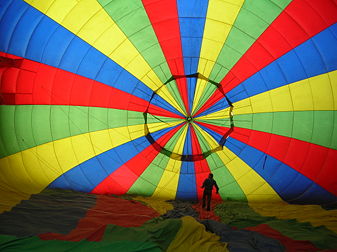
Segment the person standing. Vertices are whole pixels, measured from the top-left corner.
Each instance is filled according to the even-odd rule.
[[[212,195],[213,185],[216,189],[216,193],[218,194],[219,189],[217,184],[215,180],[213,179],[213,175],[214,174],[210,173],[207,179],[205,179],[201,188],[204,188],[202,203],[202,208],[208,207],[205,209],[208,211],[210,211],[210,207]]]

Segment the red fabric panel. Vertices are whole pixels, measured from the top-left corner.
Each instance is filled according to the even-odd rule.
[[[210,170],[208,163],[206,159],[201,159],[203,160],[194,161],[194,165],[196,180],[196,184],[198,199],[201,199],[203,195],[203,190],[201,187],[204,181],[208,176],[211,171]],[[202,150],[198,139],[195,131],[193,127],[192,126],[190,132],[191,132],[192,152],[193,155],[197,155],[202,153]],[[216,198],[214,193],[212,196]]]
[[[103,237],[107,225],[112,224],[127,227],[137,227],[142,225],[149,220],[161,215],[154,210],[138,202],[131,200],[126,200],[105,195],[97,195],[97,200],[96,204],[93,208],[89,209],[85,217],[80,220],[76,228],[72,230],[69,234],[48,233],[39,235],[40,238],[46,240],[52,240],[54,239],[72,241],[80,241],[85,239],[91,241],[100,241]]]
[[[208,211],[202,208],[202,201],[200,201],[196,204],[192,205],[192,208],[196,210],[197,211],[199,215],[199,219],[213,220],[220,222],[221,220],[221,218],[220,217],[216,215],[214,211],[217,206],[218,205],[222,203],[223,203],[222,199],[215,199],[213,200],[214,197],[212,197],[211,206],[210,205],[211,211]]]
[[[334,177],[336,171],[337,157],[337,150],[331,149],[318,145],[292,138],[282,136],[259,131],[235,127],[231,135],[234,138],[269,155],[286,164],[307,177],[328,191],[337,196],[337,186]]]
[[[142,0],[143,4],[159,42],[169,67],[172,75],[184,75],[184,67],[182,50],[181,43],[180,30],[177,7],[177,4],[175,0],[162,0],[158,1],[148,0]],[[177,85],[184,104],[187,112],[188,108],[188,100],[187,85],[186,78],[181,78],[176,80]]]
[[[151,163],[158,154],[158,150],[151,144],[145,149],[116,170],[112,173],[98,185],[96,187],[91,193],[104,193],[108,192],[114,194],[123,195],[121,194],[126,194],[133,184]],[[160,146],[164,146],[182,126],[182,124],[167,133],[161,137],[156,141]]]
[[[213,130],[213,131],[218,133],[223,136],[223,135],[227,134],[230,129],[231,128],[225,127],[224,127],[216,125],[208,124],[209,123],[200,122],[198,121],[197,123],[203,126],[208,128],[209,129]]]
[[[278,58],[325,29],[337,22],[337,6],[335,1],[331,0],[314,0],[310,1],[304,0],[294,0],[284,10],[254,43],[234,66],[221,82],[224,92],[228,92],[237,86],[242,82]],[[213,95],[202,107],[198,112],[198,115],[217,102],[223,97],[218,88]]]
[[[0,69],[1,75],[0,84],[0,92],[2,95],[1,104],[12,105],[23,105],[27,104],[42,105],[59,105],[82,106],[101,107],[145,112],[149,102],[133,95],[93,80],[60,69],[36,62],[25,59],[21,59],[21,63],[20,68],[6,67]],[[148,111],[151,114],[176,118],[183,118],[157,106],[150,104]],[[0,52],[0,56],[5,56],[9,58],[15,58],[15,56],[5,54]]]

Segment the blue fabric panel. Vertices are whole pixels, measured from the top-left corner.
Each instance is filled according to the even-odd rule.
[[[11,40],[13,34],[20,19],[25,12],[28,8],[28,4],[22,4],[21,1],[0,1],[1,7],[4,7],[4,11],[1,11],[2,16],[0,18],[0,51],[6,52],[8,50]],[[7,6],[6,7],[5,2],[9,2]]]
[[[194,162],[182,162],[177,191],[176,196],[177,199],[194,200],[198,199],[197,198],[197,194],[196,183],[194,167]],[[192,153],[191,127],[190,125],[189,125],[187,134],[184,146],[183,154],[186,155],[191,155]]]
[[[61,176],[49,185],[49,188],[59,188],[73,190],[85,192],[90,192],[93,187],[93,186],[90,180],[93,178],[91,178],[86,176],[86,169],[91,169],[96,166],[90,166],[96,164],[93,162],[89,162],[84,165],[77,166],[77,169],[72,169],[67,172]],[[92,172],[91,171],[90,176],[97,176],[97,172]]]
[[[184,49],[184,58],[191,58],[195,57],[196,58],[200,52],[200,48],[196,47],[196,45],[201,45],[202,41],[202,38],[184,37],[181,38],[183,45],[187,47],[185,48]],[[197,19],[193,20],[192,18],[183,18],[185,19],[180,19],[180,23],[181,27],[191,27],[185,32],[190,32],[194,29],[199,28],[199,25],[200,21],[205,22]],[[197,68],[196,70],[194,67],[194,69],[190,67],[190,73],[186,72],[186,74],[191,74],[196,73]],[[193,36],[193,32],[191,35],[189,34],[184,36],[192,36]],[[199,22],[191,22],[193,21],[199,21]],[[180,31],[183,32],[185,31]],[[186,68],[188,67],[187,65]]]
[[[151,101],[151,104],[155,105],[162,108],[170,111],[176,114],[177,115],[179,115],[184,118],[186,117],[180,112],[174,108],[168,103],[159,96],[157,95],[155,95]],[[143,91],[139,89],[138,88],[137,92],[142,93]],[[150,94],[147,100],[150,100],[152,93],[151,95]],[[144,98],[142,99],[145,99],[145,94],[143,94]],[[140,93],[139,95],[141,95]]]
[[[129,93],[133,92],[136,86],[138,91],[133,94],[144,99],[150,96],[153,91],[124,69],[106,56],[60,25],[34,8],[22,1],[18,0],[14,0],[0,20],[0,50],[4,52],[12,54],[55,67],[95,80]],[[163,99],[161,99],[161,103],[174,114],[178,111]]]
[[[328,72],[333,71],[337,69],[337,24],[334,24],[300,45],[281,57],[277,59],[267,66],[244,81],[238,86],[228,92],[228,97],[233,103],[243,99],[292,83]]]
[[[106,64],[109,69],[114,70],[121,70],[116,72],[115,71],[112,75],[114,79],[115,77],[117,82],[119,75],[120,71],[122,71],[119,66],[115,65],[115,63],[109,60],[108,60],[106,56],[100,53],[95,49],[92,47],[88,50],[86,46],[83,46],[83,48],[86,52],[86,53],[83,58],[82,56],[82,61],[79,66],[77,70],[77,73],[88,78],[100,81],[101,79],[99,77],[99,73],[101,69]],[[78,56],[76,53],[76,51],[72,51],[70,55],[69,54],[69,58],[77,58]],[[111,86],[115,87],[115,83],[108,82],[104,80],[109,86]],[[135,78],[130,76],[131,80]],[[129,79],[124,80],[129,82]],[[60,68],[62,68],[62,65],[60,65]],[[62,58],[63,56],[65,54],[62,54]]]
[[[197,60],[199,59],[205,22],[207,11],[208,4],[208,0],[204,1],[194,0],[184,1],[186,0],[177,0],[178,15],[179,19],[181,36],[183,56],[184,58],[184,66],[185,74],[192,74],[197,72],[198,63]],[[194,60],[185,60],[188,58],[194,58]]]
[[[192,109],[193,104],[194,100],[195,90],[196,88],[197,78],[187,78],[187,85],[188,93],[189,107],[189,111],[193,110]]]
[[[28,8],[25,12],[21,17],[15,27],[15,31],[12,35],[9,46],[15,50],[15,55],[25,55],[31,37],[34,32],[35,27],[39,24],[43,16],[36,12],[34,9]],[[56,51],[55,49],[54,47],[54,51]]]
[[[290,203],[305,204],[323,204],[327,202],[337,202],[337,197],[332,194],[305,176],[285,164],[274,158],[256,149],[233,138],[229,137],[225,145],[254,170],[279,194],[281,198]],[[314,200],[310,195],[313,194],[317,196]]]
[[[183,152],[183,155],[190,155],[194,154],[192,152],[192,145],[191,130],[191,126],[189,123],[188,128],[188,129],[185,140]]]
[[[193,74],[193,72],[197,69],[198,69],[199,58],[195,57],[184,57],[184,68],[186,73],[190,73]]]
[[[5,15],[3,14],[7,12],[7,10],[12,3],[11,1],[0,1],[0,17],[2,17]],[[1,32],[0,34],[2,34]]]
[[[80,59],[84,59],[91,47],[89,44],[83,42],[80,38],[76,37],[69,37],[65,33],[64,37],[68,37],[69,40],[70,41],[68,45],[65,49],[61,59],[60,58],[59,64],[55,63],[50,64],[57,66],[62,69],[68,69],[77,74],[83,75],[84,71],[82,69],[82,74],[78,70],[81,65],[86,64],[86,61],[73,60],[77,58]],[[58,33],[64,30],[58,31],[61,30],[56,28],[56,31],[52,35],[50,42],[46,42],[47,45],[40,45],[45,47],[45,49],[48,53],[47,54],[47,59],[52,57],[51,56],[48,51],[53,50],[58,52],[58,50],[54,50],[54,45],[55,47],[57,43],[61,42],[56,40],[62,40],[62,34],[56,36],[57,32]],[[94,79],[95,75],[93,74],[94,70],[90,68],[86,77]],[[98,59],[95,59],[94,63],[97,64],[97,61],[102,61],[106,58],[102,55],[98,55]],[[31,42],[32,48],[37,41],[40,38],[38,37]],[[31,51],[32,53],[30,57],[34,57],[35,53],[33,49],[27,51]],[[48,20],[46,17],[46,22],[43,22],[48,24]],[[48,26],[46,24],[46,30],[48,30]],[[40,32],[39,35],[43,35]],[[35,38],[36,36],[31,37]],[[36,53],[39,53],[38,50]],[[90,76],[91,73],[93,76]]]
[[[194,169],[194,163],[192,162],[182,162],[181,172],[180,173],[177,191],[176,196],[177,199],[192,200],[197,200],[197,192],[195,174],[193,173],[189,173],[190,170]]]
[[[88,160],[76,166],[62,175],[51,183],[48,187],[52,188],[56,188],[71,189],[86,192],[90,192],[110,174],[116,170],[125,163],[137,155],[143,150],[149,146],[150,144],[144,136],[107,151]],[[156,140],[174,128],[174,126],[151,134],[154,139]],[[71,188],[70,188],[69,181],[71,181]]]

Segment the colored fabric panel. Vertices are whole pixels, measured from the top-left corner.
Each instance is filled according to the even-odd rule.
[[[332,13],[336,13],[336,7],[332,1],[325,1],[320,4],[315,2],[310,5],[302,5],[302,0],[291,2],[279,16],[274,21],[260,37],[254,43],[245,54],[224,78],[221,82],[222,86],[227,83],[222,91],[227,92],[238,86],[243,81],[265,67],[276,59],[282,56],[332,25],[336,22],[336,16]],[[221,93],[217,91],[208,102],[204,104],[199,113],[205,110],[216,102],[222,97]],[[324,12],[324,18],[316,13]],[[310,19],[304,18],[309,14],[312,18]],[[278,43],[278,47],[272,46]],[[287,36],[282,36],[282,34],[287,34]]]
[[[195,249],[207,251],[211,250],[222,251],[228,251],[227,244],[219,242],[219,237],[213,234],[206,231],[204,226],[191,217],[187,216],[182,218],[182,227],[178,232],[175,238],[169,246],[167,251],[177,251],[177,249],[187,250],[190,249],[194,250]]]
[[[0,208],[4,211],[48,187],[101,194],[128,194],[175,200],[184,199],[197,200],[202,197],[201,185],[210,172],[217,178],[220,189],[214,199],[320,204],[331,209],[336,203],[336,180],[334,172],[337,131],[335,125],[337,78],[336,3],[332,0],[311,1],[301,0],[224,1],[220,0],[195,1],[153,0],[88,0],[84,1],[68,0],[9,0],[0,4]]]

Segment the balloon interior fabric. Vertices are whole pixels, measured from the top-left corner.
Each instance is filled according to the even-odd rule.
[[[267,203],[321,205],[320,212],[337,207],[337,112],[337,2],[332,0],[136,0],[1,0],[0,8],[0,213],[13,210],[25,200],[30,200],[46,190],[68,190],[95,195],[138,195],[160,200],[201,200],[203,193],[201,186],[209,173],[213,173],[219,187],[219,194],[214,194],[213,200],[239,201],[243,204]]]

